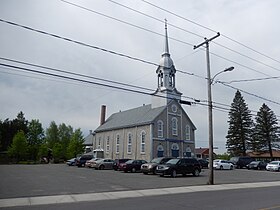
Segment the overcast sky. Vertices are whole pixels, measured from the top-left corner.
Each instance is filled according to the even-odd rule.
[[[164,19],[168,20],[169,49],[176,68],[187,73],[176,72],[176,85],[178,90],[183,93],[184,100],[198,99],[202,101],[207,101],[206,60],[204,47],[193,51],[193,46],[204,42],[204,37],[211,38],[218,32],[222,34],[210,44],[211,76],[231,66],[235,67],[234,71],[220,74],[215,78],[235,88],[216,83],[212,87],[213,101],[219,103],[213,105],[229,109],[237,88],[241,90],[244,98],[250,110],[257,112],[264,102],[279,116],[280,96],[278,92],[279,79],[270,77],[280,77],[279,39],[280,31],[279,22],[280,0],[238,0],[234,1],[224,0],[170,0],[166,1],[154,0],[124,0],[116,1],[126,7],[107,0],[66,0],[78,5],[75,6],[60,0],[39,1],[35,0],[0,0],[0,19],[26,26],[90,45],[158,64],[164,49]],[[101,105],[107,105],[107,117],[116,112],[151,103],[151,96],[131,92],[28,72],[18,69],[0,66],[0,102],[1,106],[0,119],[14,119],[21,110],[25,114],[26,120],[39,119],[45,129],[54,120],[57,124],[64,123],[83,130],[84,136],[99,126]],[[92,48],[13,25],[0,21],[0,57],[44,66],[143,87],[155,90],[157,85],[156,66]],[[196,104],[190,106],[182,105],[196,126],[196,147],[208,147],[208,111],[207,106]],[[214,110],[214,144],[217,153],[225,152],[226,135],[228,128],[228,111]],[[0,63],[57,74],[61,73],[11,62],[1,59]],[[62,74],[65,76],[117,86],[116,84],[70,75]],[[252,81],[233,82],[237,80],[250,80]],[[154,91],[140,90],[149,93]]]

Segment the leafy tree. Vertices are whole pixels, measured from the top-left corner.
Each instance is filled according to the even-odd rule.
[[[72,136],[68,147],[67,148],[67,158],[70,158],[68,159],[75,157],[79,154],[83,153],[84,151],[84,147],[83,142],[84,142],[82,133],[80,129],[76,129]]]
[[[272,149],[273,151],[274,142],[278,141],[279,138],[277,134],[279,130],[279,129],[276,116],[272,110],[265,104],[263,104],[257,114],[256,119],[256,123],[254,131],[254,136],[252,144],[253,145],[259,150],[268,150],[270,154],[270,157],[273,158]]]
[[[67,148],[70,142],[71,137],[73,134],[73,128],[71,126],[67,126],[63,123],[61,124],[60,124],[58,128],[58,132],[59,142],[61,143],[62,147],[62,153],[63,159],[66,159],[67,153]]]
[[[63,149],[61,143],[58,142],[54,144],[52,151],[54,162],[57,163],[62,159],[63,159]]]
[[[43,145],[40,145],[38,153],[38,157],[39,159],[43,157],[47,157],[48,156],[48,152],[49,150],[47,145],[45,144],[41,144]]]
[[[229,114],[229,121],[228,119],[229,126],[228,133],[226,137],[227,139],[226,145],[228,152],[232,155],[241,155],[245,156],[246,154],[246,150],[248,146],[247,144],[251,137],[252,131],[253,122],[251,118],[250,110],[248,109],[247,105],[240,92],[241,91],[237,91],[233,100]]]
[[[14,136],[12,144],[8,149],[8,155],[11,157],[15,158],[17,162],[26,158],[27,150],[28,146],[27,144],[27,140],[23,131],[20,131]]]
[[[17,118],[13,120],[9,120],[8,118],[2,122],[1,120],[0,123],[0,142],[1,146],[0,151],[7,151],[8,147],[12,144],[13,138],[21,129],[26,135],[28,131],[27,125],[28,123],[29,122],[25,119],[24,114],[22,111],[18,113]]]
[[[39,149],[44,140],[44,129],[42,128],[42,124],[38,121],[40,120],[33,119],[28,125],[28,129],[27,140],[29,148],[28,149],[29,157],[34,160],[36,160],[38,155]]]
[[[49,147],[49,148],[53,148],[55,144],[59,142],[58,127],[54,121],[53,120],[50,124],[49,128],[46,129],[46,142]]]

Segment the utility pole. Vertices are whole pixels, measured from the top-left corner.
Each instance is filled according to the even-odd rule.
[[[207,72],[208,100],[208,110],[209,130],[209,179],[207,184],[212,185],[214,184],[214,180],[213,161],[213,117],[212,110],[213,108],[212,101],[211,86],[212,82],[210,70],[210,66],[209,47],[209,42],[220,36],[220,34],[218,31],[217,35],[209,39],[205,38],[205,41],[202,43],[196,46],[194,46],[194,50],[204,45],[205,43],[206,47],[206,54],[207,68]]]

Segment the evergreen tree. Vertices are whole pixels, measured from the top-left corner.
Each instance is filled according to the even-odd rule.
[[[227,150],[230,154],[236,156],[241,155],[245,156],[246,155],[246,151],[248,147],[248,141],[251,139],[253,120],[252,122],[250,111],[241,94],[240,91],[237,91],[233,100],[229,114],[229,121],[228,119],[229,127],[228,132],[227,137],[226,135],[227,140],[226,144]]]
[[[256,119],[256,123],[255,127],[254,132],[253,144],[256,145],[259,150],[268,150],[270,154],[270,157],[273,158],[273,156],[272,151],[274,146],[274,142],[278,141],[279,136],[278,138],[277,132],[278,134],[279,129],[276,117],[273,111],[265,104],[263,104],[257,114]]]

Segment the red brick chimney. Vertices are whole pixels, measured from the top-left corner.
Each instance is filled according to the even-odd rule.
[[[104,124],[106,115],[106,105],[102,105],[101,108],[101,112],[100,125]]]

